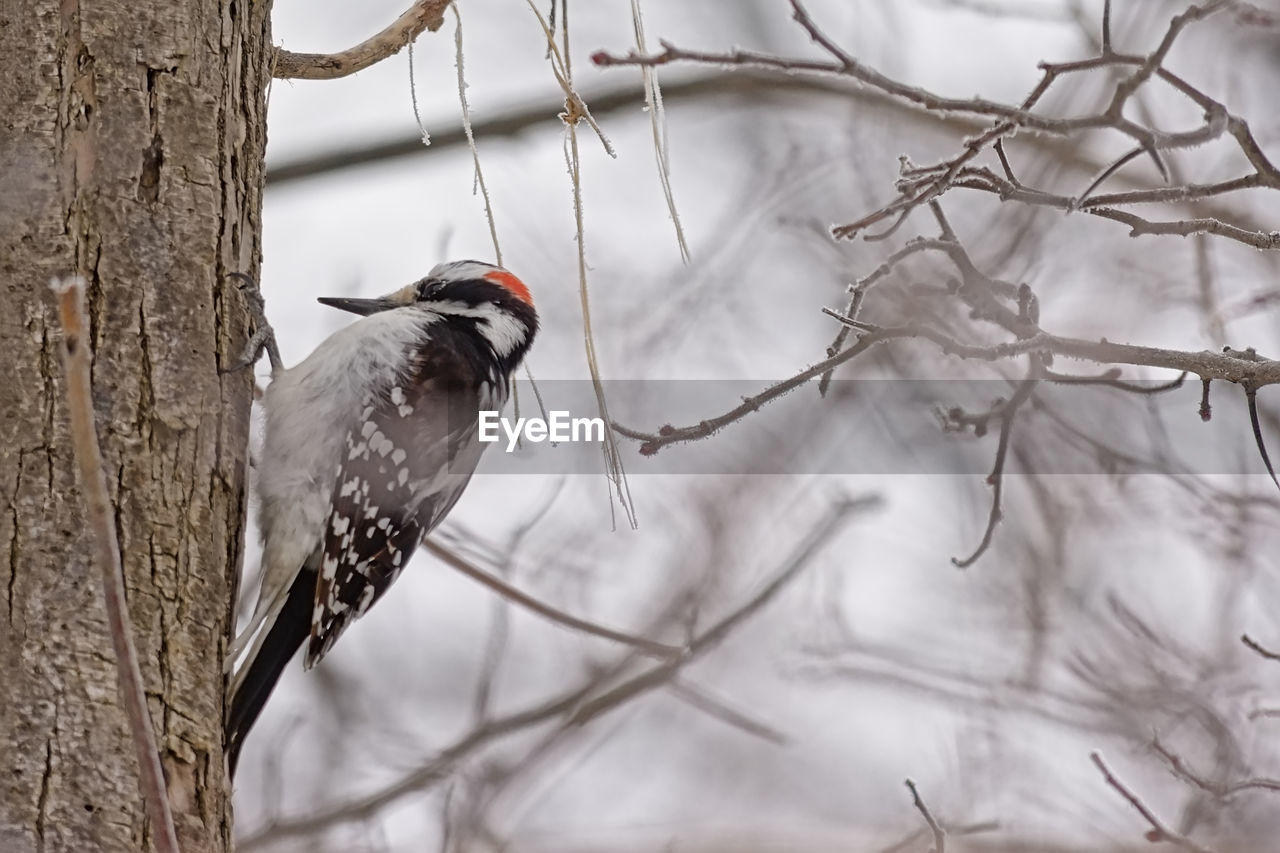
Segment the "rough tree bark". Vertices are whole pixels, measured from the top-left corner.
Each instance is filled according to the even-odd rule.
[[[230,271],[257,273],[271,3],[185,0],[151,3],[10,0],[0,6],[0,359],[5,379],[0,388],[0,672],[0,851],[142,850],[150,847],[136,764],[121,708],[100,586],[68,439],[57,322],[49,279],[78,272],[86,278],[93,331],[95,409],[117,516],[130,611],[183,851],[223,851],[231,847],[231,819],[221,750],[222,656],[242,538],[251,375],[220,376],[218,369],[234,360],[246,338],[244,304]]]

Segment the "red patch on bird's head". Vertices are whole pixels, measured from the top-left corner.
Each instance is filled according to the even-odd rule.
[[[516,276],[506,270],[495,270],[485,274],[483,278],[504,287],[514,295],[526,302],[527,304],[532,305],[532,297],[527,285]]]

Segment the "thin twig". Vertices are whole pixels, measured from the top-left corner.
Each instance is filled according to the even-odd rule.
[[[1138,395],[1156,395],[1181,388],[1189,374],[1185,371],[1173,380],[1155,385],[1142,385],[1118,378],[1120,373],[1119,368],[1112,368],[1098,376],[1083,376],[1059,373],[1045,369],[1042,378],[1052,383],[1070,385],[1094,385],[1108,387]]]
[[[595,120],[586,102],[576,90],[570,69],[570,58],[567,50],[562,51],[555,43],[554,33],[531,0],[527,0],[529,7],[536,17],[542,28],[548,43],[550,64],[553,74],[565,97],[564,111],[560,116],[563,123],[570,127],[576,127],[577,122],[585,120],[596,134],[607,154],[616,159],[616,152],[608,138]],[[567,6],[561,15],[566,48],[568,41]]]
[[[1263,646],[1246,633],[1240,636],[1241,643],[1259,655],[1266,659],[1274,661],[1280,661],[1280,652],[1273,651]]]
[[[419,104],[415,72],[415,63],[414,44],[411,40],[407,47],[407,61],[411,104],[414,118],[420,132],[419,143],[425,147],[430,147],[432,143],[431,136],[421,115]]]
[[[1105,782],[1118,792],[1147,822],[1151,828],[1146,834],[1146,839],[1152,843],[1166,842],[1196,853],[1213,853],[1210,850],[1167,828],[1143,801],[1117,778],[1106,764],[1098,751],[1092,751],[1089,758],[1103,775]]]
[[[661,89],[656,70],[649,67],[641,67],[641,72],[645,95],[646,108],[649,114],[660,183],[673,224],[682,261],[687,264],[691,258],[680,218],[677,210],[671,185],[666,126],[666,118]],[[647,51],[640,0],[631,0],[631,9],[637,50],[642,53]]]
[[[730,706],[726,701],[713,695],[707,690],[691,683],[685,679],[675,677],[667,685],[670,694],[711,717],[776,745],[788,745],[791,739],[773,727],[754,719],[742,711]]]
[[[603,67],[632,66],[657,66],[681,62],[765,68],[796,72],[824,73],[850,77],[894,97],[928,110],[985,116],[1042,132],[1060,135],[1104,126],[1104,119],[1097,116],[1060,118],[1034,113],[1029,106],[1013,106],[983,98],[949,98],[893,79],[858,61],[834,46],[827,37],[813,35],[816,30],[808,16],[800,10],[795,16],[815,38],[832,47],[837,55],[836,61],[804,60],[740,50],[719,53],[685,50],[664,41],[660,52],[643,55],[633,52],[620,56],[601,51],[592,54],[592,62]],[[1060,75],[1094,70],[1112,65],[1144,66],[1149,58],[1118,54],[1075,62],[1042,65],[1050,81]],[[1152,140],[1152,133],[1126,120],[1114,122],[1117,129],[1139,142]],[[1193,137],[1171,134],[1159,140],[1163,143],[1177,141],[1189,143]],[[1049,86],[1042,81],[1036,88],[1037,99]],[[1172,75],[1162,69],[1156,71],[1163,80]],[[793,8],[803,9],[796,0],[792,0]],[[991,139],[1007,135],[1007,129]]]
[[[1101,33],[1101,53],[1105,56],[1111,55],[1112,51],[1112,35],[1111,31],[1112,9],[1112,4],[1111,0],[1104,0]]]
[[[62,346],[71,437],[80,473],[81,487],[95,542],[96,559],[101,571],[109,630],[116,659],[119,687],[139,765],[141,785],[157,853],[178,853],[179,849],[153,726],[148,708],[128,610],[123,572],[113,510],[94,420],[90,368],[89,326],[84,305],[84,280],[79,275],[66,280],[55,279],[50,285],[58,297],[60,321],[63,329]]]
[[[330,54],[299,53],[278,49],[274,74],[276,79],[301,79],[324,80],[341,78],[365,69],[397,53],[411,43],[424,31],[437,31],[443,24],[445,10],[454,0],[419,0],[381,32],[355,46],[341,52]]]
[[[1002,501],[1003,497],[1004,472],[1013,424],[1018,410],[1031,394],[1038,382],[1037,374],[1039,367],[1038,363],[1032,369],[1027,378],[1023,380],[1010,400],[1000,408],[998,415],[1001,425],[993,468],[986,481],[992,489],[991,504],[987,523],[981,541],[975,550],[966,558],[952,558],[951,562],[956,568],[964,569],[974,564],[989,548],[993,540],[995,529],[1003,517]]]
[[[478,188],[483,200],[485,213],[495,254],[495,261],[498,266],[503,266],[502,254],[497,232],[495,218],[490,196],[483,173],[471,121],[469,104],[466,94],[462,24],[460,13],[456,4],[451,7],[456,19],[455,39],[458,92],[464,133],[473,159],[475,183],[473,187],[473,193]]]
[[[648,655],[664,658],[678,658],[687,652],[683,647],[665,644],[611,629],[565,613],[521,591],[429,537],[421,546],[446,564],[498,593],[504,598],[544,618],[568,628],[635,648]]]
[[[578,122],[584,119],[595,132],[609,154],[615,156],[612,146],[575,89],[569,64],[567,7],[562,8],[562,22],[565,44],[564,52],[555,43],[554,34],[532,1],[526,0],[542,28],[549,47],[553,74],[565,94],[565,110],[561,117],[564,122],[566,135],[565,157],[571,181],[576,239],[580,311],[583,327],[583,339],[588,368],[600,416],[606,423],[610,422],[607,400],[599,368],[591,315],[587,268],[580,159],[577,132]],[[607,475],[612,486],[610,507],[615,496],[621,505],[631,527],[636,529],[638,522],[621,453],[615,435],[609,430],[602,445]]]
[[[1145,146],[1140,146],[1131,150],[1108,165],[1097,175],[1075,201],[1075,207],[1083,207],[1096,189],[1110,177],[1134,159],[1150,149]]]
[[[995,832],[1002,828],[1001,822],[993,820],[964,824],[943,826],[947,835],[953,837],[966,837],[979,834]],[[929,833],[928,827],[923,827],[910,833],[906,837],[884,848],[879,849],[876,853],[917,853],[919,846]]]
[[[1237,190],[1263,186],[1256,174],[1205,185],[1185,185],[1177,187],[1098,195],[1080,203],[1070,197],[1015,185],[983,167],[960,169],[950,186],[989,192],[1005,200],[1069,211],[1076,210],[1129,226],[1129,236],[1167,235],[1188,236],[1205,234],[1225,237],[1255,248],[1267,250],[1280,249],[1280,231],[1243,227],[1212,216],[1173,220],[1154,220],[1119,208],[1113,205],[1163,202],[1188,202]],[[883,218],[880,211],[853,224],[835,229],[837,237],[853,237],[869,223]]]
[[[1153,751],[1168,764],[1171,771],[1181,779],[1217,797],[1226,798],[1245,791],[1262,791],[1272,793],[1280,792],[1280,780],[1264,777],[1254,777],[1230,783],[1217,783],[1209,781],[1191,769],[1181,757],[1163,745],[1157,736],[1153,736],[1151,744]]]
[[[1257,448],[1267,471],[1276,486],[1280,489],[1280,482],[1268,454],[1259,418],[1257,402],[1257,387],[1249,382],[1244,384],[1251,425]]]
[[[907,777],[905,784],[911,793],[914,807],[918,810],[924,819],[932,835],[933,841],[933,846],[930,853],[945,853],[945,832],[942,827],[933,816],[920,794],[915,781]]]

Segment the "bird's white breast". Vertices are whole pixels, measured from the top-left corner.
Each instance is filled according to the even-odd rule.
[[[274,378],[264,397],[265,433],[259,469],[260,529],[271,532],[271,541],[265,542],[264,565],[290,565],[296,571],[317,544],[325,522],[346,432],[359,417],[372,391],[386,389],[408,369],[408,357],[427,337],[426,328],[439,316],[429,311],[398,309],[368,316],[332,334],[303,361]]]

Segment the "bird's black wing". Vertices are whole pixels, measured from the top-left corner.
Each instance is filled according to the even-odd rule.
[[[475,384],[447,374],[421,378],[431,367],[423,364],[419,371],[369,401],[348,433],[335,478],[330,514],[325,527],[305,662],[307,668],[321,660],[348,625],[366,612],[381,597],[398,576],[426,534],[448,513],[466,487],[480,453],[476,441],[478,408],[486,392]]]

